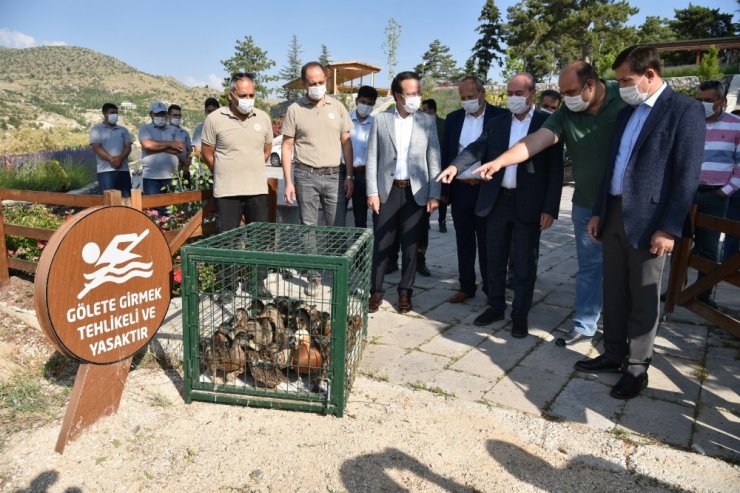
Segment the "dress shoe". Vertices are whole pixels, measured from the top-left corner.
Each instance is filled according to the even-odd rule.
[[[377,312],[382,303],[383,299],[382,295],[373,292],[369,300],[368,307],[368,312],[373,313]]]
[[[588,336],[581,333],[574,329],[573,329],[568,332],[562,336],[557,338],[555,342],[557,346],[562,347],[568,346],[576,343],[580,341],[591,339],[592,336]]]
[[[387,268],[385,274],[390,274],[399,271],[399,268],[397,262],[393,262],[395,263],[390,263]]]
[[[606,355],[603,354],[595,358],[583,360],[576,362],[574,366],[577,370],[590,373],[602,373],[606,372],[615,373],[622,373],[622,363],[615,363],[607,359]]]
[[[447,233],[447,227],[445,222],[440,222],[439,225],[439,232],[442,233]]]
[[[448,302],[453,303],[461,303],[468,299],[473,297],[473,295],[471,295],[463,291],[457,291],[453,296],[448,299]]]
[[[417,261],[417,273],[425,277],[427,277],[431,276],[431,273],[424,261]]]
[[[648,377],[647,373],[643,373],[638,376],[635,376],[629,373],[624,373],[620,379],[610,392],[611,396],[617,399],[621,399],[625,400],[633,398],[639,395],[641,391],[647,387],[648,383]]]
[[[398,306],[398,311],[401,313],[405,313],[409,312],[413,309],[411,301],[411,296],[406,292],[399,293]]]
[[[528,334],[528,324],[526,319],[512,319],[512,336],[516,338],[525,338]]]
[[[484,326],[504,319],[504,312],[500,312],[493,309],[489,307],[480,315],[473,321],[474,325],[479,326]]]

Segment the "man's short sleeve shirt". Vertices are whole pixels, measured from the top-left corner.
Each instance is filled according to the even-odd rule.
[[[342,152],[340,138],[343,133],[352,130],[353,126],[348,113],[343,104],[329,96],[324,97],[324,103],[320,105],[314,105],[305,95],[289,106],[283,123],[282,130],[283,136],[295,138],[294,146],[295,160],[300,163],[314,167],[335,167],[340,165]]]
[[[128,130],[124,127],[117,125],[111,127],[103,122],[91,128],[90,139],[90,144],[99,144],[112,156],[117,156],[122,153],[126,145],[131,143],[131,138]],[[119,168],[113,168],[110,162],[103,159],[96,154],[96,167],[98,173],[115,171],[120,170],[125,171],[129,169],[128,164],[128,159],[124,160]]]

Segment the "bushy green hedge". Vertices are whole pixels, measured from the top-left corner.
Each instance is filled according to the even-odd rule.
[[[80,188],[94,181],[95,175],[90,168],[75,162],[60,162],[54,159],[25,163],[21,168],[6,168],[0,169],[0,188],[7,188],[39,191],[62,192]]]

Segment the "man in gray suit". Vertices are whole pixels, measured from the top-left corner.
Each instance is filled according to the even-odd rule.
[[[373,255],[371,295],[369,303],[369,312],[378,311],[384,295],[383,280],[394,244],[399,240],[402,251],[402,276],[398,288],[399,296],[398,311],[404,313],[412,310],[411,297],[417,266],[417,244],[421,234],[421,228],[427,228],[426,215],[438,208],[441,185],[434,180],[440,171],[440,151],[435,118],[420,111],[421,93],[420,76],[414,72],[406,71],[398,74],[392,82],[391,91],[396,102],[395,109],[377,115],[370,131],[366,173],[368,206],[373,212],[375,241]]]

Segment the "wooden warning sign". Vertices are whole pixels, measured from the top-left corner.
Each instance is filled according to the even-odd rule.
[[[170,251],[165,238],[154,222],[141,212],[128,207],[104,206],[87,209],[74,216],[53,235],[43,252],[38,265],[35,286],[35,305],[40,324],[58,351],[85,364],[80,367],[57,448],[60,453],[67,441],[75,436],[81,429],[117,409],[132,356],[151,340],[166,315],[170,300],[170,278],[172,266]]]

